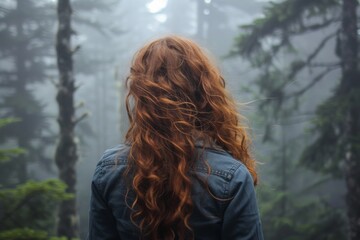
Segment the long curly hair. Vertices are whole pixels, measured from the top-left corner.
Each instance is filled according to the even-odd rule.
[[[250,151],[250,140],[242,121],[242,117],[237,113],[236,104],[225,89],[225,82],[219,71],[197,44],[188,39],[176,36],[168,36],[154,41],[146,45],[135,54],[126,83],[128,94],[126,98],[126,106],[130,122],[130,126],[126,135],[126,142],[131,145],[128,160],[127,173],[131,172],[133,177],[131,187],[135,194],[135,199],[130,207],[133,209],[131,219],[140,229],[145,239],[186,239],[193,238],[193,233],[189,221],[193,205],[191,195],[192,183],[190,173],[195,161],[195,144],[199,141],[209,144],[213,143],[227,151],[246,166],[251,174],[256,186],[257,180],[256,165]]]

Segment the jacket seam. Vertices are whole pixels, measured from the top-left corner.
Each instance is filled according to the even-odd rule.
[[[224,187],[224,192],[223,190],[224,198],[229,200],[230,201],[225,201],[224,204],[221,205],[222,215],[223,216],[228,205],[231,200],[232,200],[233,196],[230,196],[230,192],[231,192],[230,186],[232,181],[227,181],[226,185]],[[229,174],[233,177],[236,171],[241,167],[242,163],[241,162],[237,162],[239,163],[233,165],[229,170]]]

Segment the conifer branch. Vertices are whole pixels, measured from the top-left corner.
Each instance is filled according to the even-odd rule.
[[[324,47],[328,41],[336,36],[337,36],[339,30],[337,30],[337,31],[330,34],[323,39],[318,45],[315,49],[308,57],[306,63],[308,64],[312,63],[311,62],[318,54]]]
[[[29,202],[32,198],[36,196],[43,191],[38,190],[36,191],[34,191],[24,198],[10,210],[3,215],[5,216],[0,219],[0,223],[3,223],[10,218],[13,214],[14,213],[18,211]]]
[[[311,82],[301,89],[286,96],[285,98],[298,97],[302,95],[315,85],[317,83],[323,79],[327,74],[334,70],[339,68],[341,66],[339,65],[335,65],[337,66],[329,67],[314,77],[311,81]]]

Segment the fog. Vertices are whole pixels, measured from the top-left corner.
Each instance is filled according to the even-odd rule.
[[[318,106],[332,96],[341,78],[341,69],[334,70],[321,81],[315,84],[297,100],[297,110],[288,114],[281,113],[276,117],[260,113],[259,106],[275,100],[260,91],[256,83],[261,71],[240,54],[231,54],[236,47],[236,40],[245,30],[239,27],[265,16],[264,10],[270,3],[265,0],[150,0],[123,1],[113,0],[97,1],[73,0],[72,28],[75,32],[71,41],[72,48],[77,50],[73,55],[75,84],[78,88],[74,95],[76,118],[83,118],[75,127],[78,152],[76,194],[80,239],[85,239],[88,231],[88,219],[91,180],[96,165],[105,150],[123,142],[129,123],[124,105],[125,91],[124,84],[129,71],[132,58],[136,51],[147,42],[166,35],[178,35],[187,37],[199,43],[217,64],[223,75],[228,89],[240,105],[239,111],[247,120],[253,140],[255,158],[259,161],[260,183],[256,190],[266,239],[291,239],[286,237],[296,232],[297,239],[320,239],[320,233],[324,233],[325,239],[343,239],[344,226],[346,211],[345,199],[346,189],[343,176],[315,170],[299,163],[303,150],[318,135],[312,131]],[[0,141],[1,149],[21,147],[28,151],[23,155],[9,157],[15,159],[16,163],[0,165],[0,189],[12,189],[30,179],[38,181],[58,177],[58,171],[54,161],[56,147],[59,142],[58,107],[56,100],[57,86],[59,78],[56,63],[55,41],[57,28],[56,1],[48,0],[35,1],[28,0],[30,11],[16,12],[17,6],[22,0],[5,0],[0,3],[0,55],[0,113],[2,119],[11,117],[20,118],[21,122],[2,127]],[[305,58],[313,52],[324,37],[333,32],[337,25],[330,25],[319,31],[315,31],[291,37],[292,44],[296,47],[296,54],[283,52],[274,57],[276,64],[284,69],[297,57]],[[302,71],[294,80],[286,84],[284,92],[292,93],[305,86],[321,71],[314,67]],[[337,62],[337,56],[334,50],[337,42],[332,38],[316,57],[318,62]],[[309,208],[325,210],[317,215],[294,213],[310,202]],[[341,217],[341,223],[321,223],[327,221],[323,216],[329,210]],[[18,165],[27,163],[26,179],[19,180]],[[19,75],[19,57],[25,59],[23,75]],[[283,109],[293,109],[293,102],[284,100]],[[273,141],[263,141],[270,128]],[[281,233],[277,238],[270,234],[272,228]],[[50,224],[47,228],[52,236],[56,225]],[[313,238],[303,235],[307,231],[314,231]],[[321,226],[332,227],[337,230],[320,230]],[[16,81],[23,85],[24,90],[18,90]],[[0,197],[0,210],[5,206]],[[268,37],[269,45],[276,38]],[[18,47],[21,42],[27,43],[22,47]],[[298,214],[300,219],[291,221]],[[276,198],[282,207],[276,206]],[[19,28],[24,32],[20,36]],[[318,222],[309,221],[318,218]],[[26,91],[28,98],[23,98]],[[0,232],[8,229],[0,228]]]

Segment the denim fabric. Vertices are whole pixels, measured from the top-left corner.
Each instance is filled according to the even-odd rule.
[[[196,240],[263,240],[263,235],[256,200],[252,177],[245,166],[239,161],[223,150],[197,147],[197,151],[202,153],[196,163],[192,177],[193,181],[192,198],[194,206],[190,221]],[[127,187],[126,182],[122,176],[126,168],[129,145],[122,145],[106,151],[96,167],[91,187],[92,191],[89,220],[89,240],[140,240],[139,230],[130,221],[131,209],[128,207],[134,197],[131,190],[125,202]],[[200,179],[206,180],[208,187],[204,187]]]

